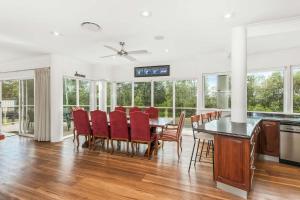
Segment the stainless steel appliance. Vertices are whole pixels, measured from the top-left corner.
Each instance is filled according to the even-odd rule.
[[[300,166],[300,126],[295,125],[291,124],[281,124],[280,127],[280,162]]]

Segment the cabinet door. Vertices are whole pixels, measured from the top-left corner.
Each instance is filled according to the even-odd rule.
[[[278,122],[268,121],[264,121],[262,122],[261,141],[261,153],[267,155],[274,156],[278,157],[279,155],[279,124]]]

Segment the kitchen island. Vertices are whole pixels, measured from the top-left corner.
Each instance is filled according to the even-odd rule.
[[[250,191],[254,174],[255,166],[255,160],[257,156],[256,145],[262,119],[258,118],[248,118],[246,123],[239,123],[231,122],[231,117],[225,117],[200,125],[197,131],[209,133],[214,135],[214,178],[217,184],[217,187],[221,189],[232,193],[244,198],[247,198],[248,192]]]

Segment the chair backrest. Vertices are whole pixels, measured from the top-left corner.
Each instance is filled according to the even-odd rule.
[[[192,116],[191,117],[191,125],[193,129],[198,127],[199,125],[199,123],[201,119],[201,115],[194,115]]]
[[[216,111],[214,111],[210,113],[210,120],[213,120],[218,119],[218,112]]]
[[[115,109],[115,111],[119,111],[126,112],[126,108],[125,108],[121,106],[116,106]]]
[[[141,109],[137,107],[132,107],[131,109],[130,107],[129,113],[140,111],[141,111]]]
[[[150,119],[157,119],[159,116],[159,109],[158,109],[154,107],[150,107],[146,109],[145,108],[145,113],[147,113],[148,114]]]
[[[126,114],[125,112],[117,111],[112,111],[114,112],[110,112],[109,116],[110,120],[110,128],[111,138],[114,139],[129,139],[128,125],[127,122]]]
[[[185,119],[185,113],[183,112],[181,112],[179,119],[177,131],[177,138],[178,140],[181,136],[184,125]]]
[[[222,117],[222,111],[217,111],[217,117],[218,119]]]
[[[91,133],[91,129],[89,121],[89,119],[87,111],[81,110],[75,110],[77,111],[73,111],[72,113],[74,121],[74,126],[77,133],[78,134],[86,135],[90,135]]]
[[[201,114],[201,117],[202,123],[209,122],[210,121],[210,117],[209,113],[203,113],[205,114]]]
[[[109,132],[107,120],[107,116],[106,112],[100,111],[101,110],[97,110],[90,112],[91,116],[92,126],[93,135],[96,136],[110,137],[109,136]]]
[[[149,115],[145,113],[136,111],[138,112],[134,112],[130,113],[130,119],[131,137],[131,141],[150,141],[150,128],[149,119]]]

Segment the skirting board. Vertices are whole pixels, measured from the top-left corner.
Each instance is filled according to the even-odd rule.
[[[259,160],[263,160],[277,162],[278,164],[279,160],[279,157],[270,156],[261,154],[259,154],[258,158]]]
[[[222,190],[230,193],[245,199],[247,199],[248,193],[248,192],[232,186],[222,183],[217,181],[217,188],[221,189]]]

